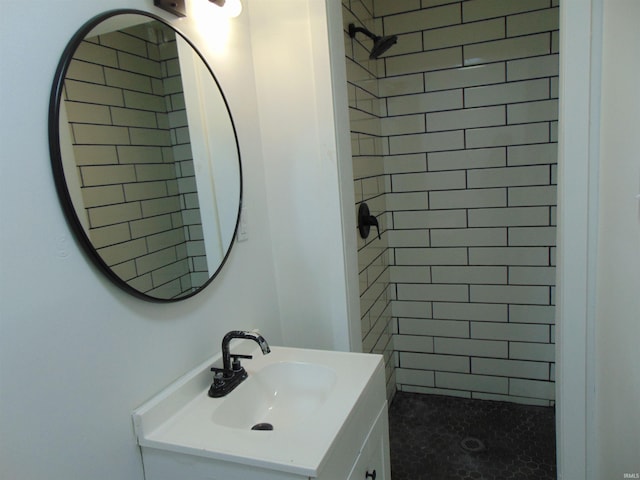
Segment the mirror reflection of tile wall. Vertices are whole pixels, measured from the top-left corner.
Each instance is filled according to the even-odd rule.
[[[154,296],[169,298],[187,293],[208,279],[201,223],[177,51],[173,32],[143,25],[87,39],[80,45],[70,66],[64,88],[64,103],[70,125],[74,154],[82,185],[82,196],[89,226],[89,237],[105,262],[134,288]]]
[[[383,257],[361,248],[362,259],[389,258],[390,292],[393,320],[397,387],[403,390],[548,405],[554,402],[554,326],[558,79],[558,0],[521,0],[514,2],[487,0],[355,0],[345,1],[345,25],[355,17],[378,35],[398,34],[398,42],[373,67],[365,57],[371,41],[362,37],[361,69],[348,62],[357,199],[365,199],[377,186],[384,187],[384,196],[376,192],[377,212],[384,221],[389,250]],[[379,117],[380,133],[371,134],[380,145],[373,157],[362,153],[363,129]],[[369,267],[360,266],[366,280],[361,283],[366,294]],[[375,102],[377,110],[369,112],[366,106]]]

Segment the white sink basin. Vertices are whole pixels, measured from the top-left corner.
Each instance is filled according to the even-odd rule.
[[[134,426],[138,441],[144,452],[165,452],[236,464],[312,477],[317,476],[337,438],[356,449],[362,440],[352,436],[357,426],[373,420],[385,402],[384,369],[382,356],[377,355],[278,347],[272,347],[270,354],[264,356],[252,341],[232,346],[233,353],[252,353],[253,359],[241,360],[249,377],[225,397],[211,399],[207,394],[213,375],[210,368],[220,357],[208,360],[168,387],[133,413]],[[252,430],[253,425],[266,422],[273,426],[272,430]],[[356,406],[364,403],[376,407],[370,411],[360,407],[357,416],[352,414]]]
[[[221,401],[221,405],[214,410],[212,418],[213,422],[222,426],[241,429],[250,429],[259,424],[268,424],[275,429],[288,428],[296,425],[315,412],[324,404],[336,382],[336,373],[333,369],[323,365],[298,362],[282,362],[267,365],[251,375],[238,387]]]

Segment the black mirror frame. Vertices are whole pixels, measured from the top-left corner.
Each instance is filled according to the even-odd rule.
[[[199,293],[210,284],[222,269],[231,253],[238,231],[243,200],[243,180],[240,150],[237,133],[229,105],[219,82],[199,49],[181,32],[163,18],[152,13],[133,9],[116,9],[101,13],[88,21],[75,33],[65,48],[56,70],[50,96],[48,122],[49,147],[52,170],[58,196],[68,224],[91,261],[115,284],[127,293],[144,300],[157,303],[171,303],[187,299]],[[239,197],[235,228],[226,252],[217,269],[204,284],[193,291],[180,297],[168,299],[150,296],[132,287],[117,275],[104,261],[97,252],[79,220],[68,189],[62,161],[59,132],[60,126],[59,114],[62,101],[62,91],[66,75],[73,56],[78,47],[87,34],[103,21],[114,16],[127,14],[141,15],[160,22],[167,26],[186,41],[201,59],[208,70],[219,91],[224,102],[235,138],[238,159],[239,181]]]

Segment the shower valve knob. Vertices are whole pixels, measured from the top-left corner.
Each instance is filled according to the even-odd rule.
[[[358,229],[360,233],[361,238],[366,239],[369,234],[371,226],[375,226],[377,230],[378,235],[378,239],[380,239],[380,232],[378,220],[375,216],[371,215],[367,204],[364,202],[360,204],[358,212]]]

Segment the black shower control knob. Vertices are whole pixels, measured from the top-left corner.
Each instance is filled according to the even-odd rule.
[[[367,204],[364,202],[360,204],[358,211],[358,227],[360,235],[363,239],[367,238],[369,234],[371,226],[375,226],[378,234],[378,239],[380,239],[380,233],[379,224],[377,218],[373,215],[371,215]]]
[[[371,473],[367,471],[365,477],[366,479],[371,478],[373,480],[375,480],[377,475],[375,468],[372,473]]]

